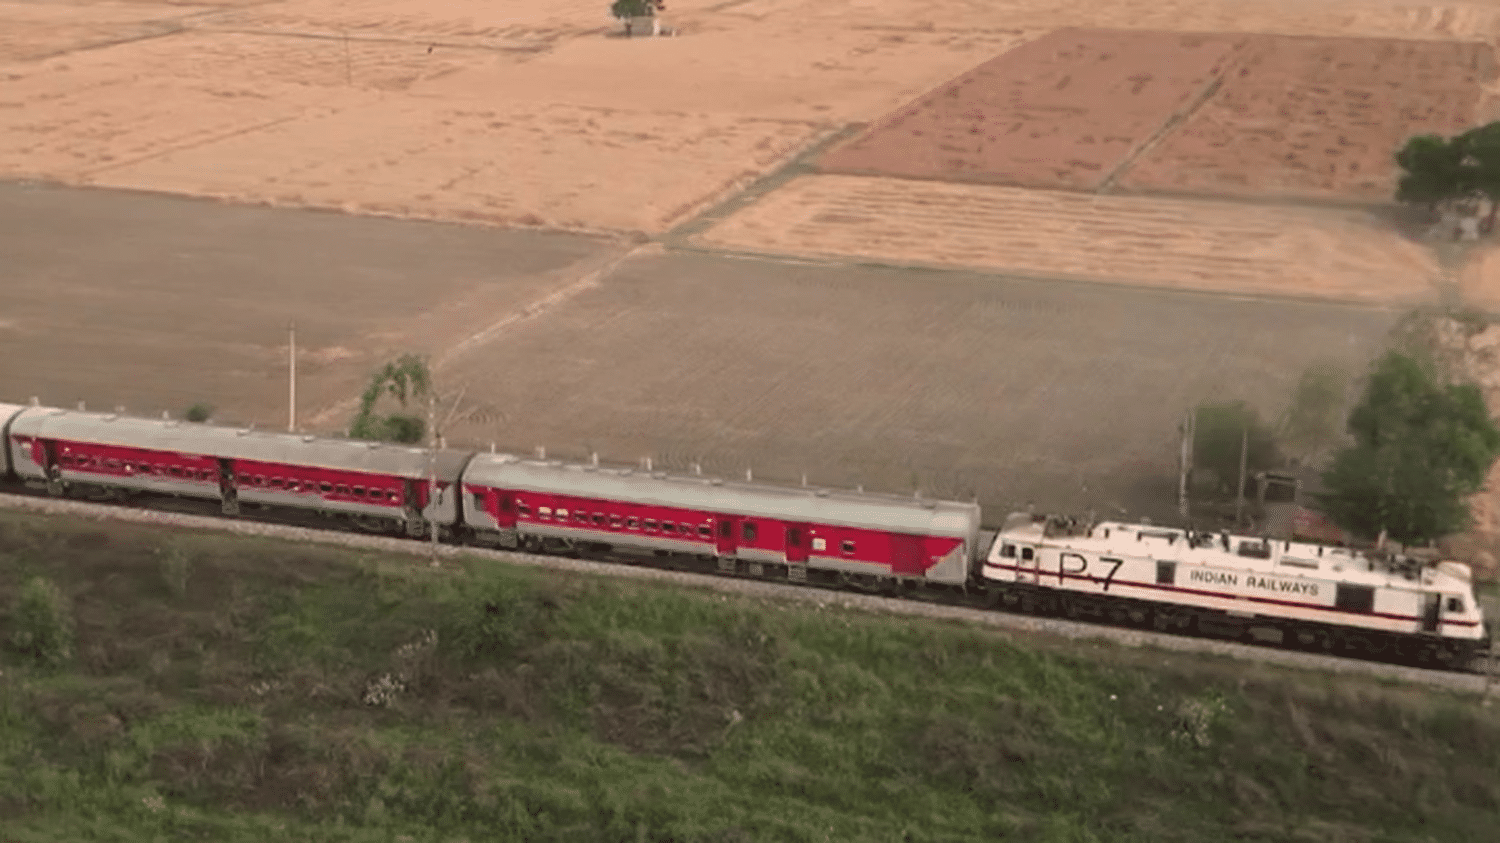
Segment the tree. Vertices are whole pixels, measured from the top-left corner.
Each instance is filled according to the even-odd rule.
[[[1497,211],[1500,207],[1500,122],[1493,122],[1481,127],[1470,130],[1456,137],[1452,142],[1460,158],[1460,180],[1466,193],[1470,195],[1481,195],[1489,200],[1489,208],[1483,227],[1485,231],[1493,230]]]
[[[1478,389],[1471,385],[1441,385],[1427,363],[1393,350],[1376,363],[1359,403],[1350,414],[1347,429],[1356,442],[1337,453],[1323,480],[1329,491],[1319,496],[1327,514],[1338,526],[1370,539],[1385,531],[1395,540],[1407,544],[1424,542],[1465,528],[1470,520],[1465,497],[1479,490],[1494,459],[1500,455],[1500,432],[1492,422]]]
[[[1463,146],[1436,135],[1423,135],[1410,138],[1406,144],[1395,156],[1395,161],[1404,172],[1399,181],[1396,198],[1399,202],[1424,205],[1435,211],[1440,204],[1466,195],[1471,190],[1465,179],[1463,163],[1464,153]]]
[[[1305,370],[1294,393],[1291,403],[1279,426],[1280,441],[1304,458],[1313,458],[1337,437],[1341,424],[1341,413],[1345,401],[1348,376],[1341,368],[1327,364],[1317,364]]]
[[[430,371],[424,358],[407,353],[375,373],[360,399],[360,406],[350,426],[350,438],[411,444],[420,442],[426,431],[426,424],[421,416],[402,413],[380,416],[375,413],[376,404],[384,394],[394,398],[402,409],[406,409],[409,400],[429,396],[432,387]]]
[[[646,17],[653,16],[656,11],[665,9],[664,0],[615,0],[610,9],[611,15],[617,19],[626,20],[635,17]]]
[[[1219,492],[1235,495],[1239,479],[1242,444],[1246,444],[1246,477],[1252,477],[1256,472],[1276,467],[1279,460],[1274,434],[1260,419],[1256,410],[1242,401],[1224,403],[1204,403],[1196,408],[1196,424],[1193,447],[1193,466],[1213,473]],[[1248,443],[1244,442],[1248,430]]]

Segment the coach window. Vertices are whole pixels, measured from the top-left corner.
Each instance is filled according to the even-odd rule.
[[[752,522],[744,522],[742,525],[742,533],[743,541],[749,543],[757,541],[757,525]]]
[[[589,517],[587,513],[579,511],[574,511],[574,519],[578,524],[589,524]]]
[[[364,487],[360,486],[352,486],[352,492],[355,497],[364,497],[365,493]],[[259,483],[259,478],[257,478],[257,483]]]
[[[270,487],[274,489],[281,490],[286,486],[283,478],[274,476],[270,478]]]
[[[850,540],[841,541],[841,550],[844,555],[852,555],[855,551],[855,542]]]
[[[180,478],[184,475],[181,467],[173,465],[168,468],[172,476]]]
[[[1168,561],[1158,561],[1157,565],[1156,580],[1157,584],[1170,585],[1175,584],[1175,577],[1176,563]],[[1100,561],[1110,562],[1115,561],[1106,559]]]
[[[596,526],[603,526],[605,521],[605,516],[601,513],[595,512],[592,516],[592,523]]]
[[[662,524],[662,529],[663,533],[670,534],[676,532],[676,526],[674,522],[670,521],[664,521]]]
[[[700,537],[706,539],[711,538],[712,534],[712,530],[708,524],[700,524],[698,527],[698,532]]]
[[[368,490],[368,497],[374,501],[379,501],[383,499],[385,495],[381,490],[372,488]]]
[[[523,502],[517,501],[516,506],[517,512],[520,517],[530,517],[530,509],[529,505]]]
[[[560,521],[567,521],[569,514],[569,510],[560,508],[555,511],[556,519]]]
[[[343,484],[339,484],[335,487],[337,493],[341,495],[350,495],[350,490],[348,486]]]
[[[333,484],[327,481],[319,482],[319,488],[322,493],[329,493],[333,491]]]
[[[639,529],[639,520],[635,517],[630,517],[626,519],[626,525],[628,529],[634,530]]]
[[[243,486],[249,486],[251,482],[250,474],[246,473],[238,473],[238,482]]]
[[[644,529],[647,531],[656,531],[658,528],[658,523],[653,519],[644,519]]]
[[[200,479],[204,481],[212,481],[216,478],[213,471],[206,469],[200,469],[198,473]]]
[[[1030,547],[1021,547],[1021,559],[1024,561],[1029,561],[1034,559],[1034,549]]]
[[[109,469],[113,469],[117,470],[121,468],[121,464],[119,460],[113,459],[107,459],[105,462],[105,467]]]
[[[266,477],[263,475],[256,475],[254,478],[254,485],[259,486],[264,486],[266,482]]]
[[[610,520],[610,525],[611,529],[621,529],[622,525],[622,520],[620,516],[612,514],[609,516]]]
[[[1465,611],[1463,599],[1459,597],[1449,596],[1446,602],[1446,611],[1450,613],[1462,613]]]
[[[538,515],[538,518],[545,520],[550,518],[552,509],[549,507],[539,507],[537,511]]]

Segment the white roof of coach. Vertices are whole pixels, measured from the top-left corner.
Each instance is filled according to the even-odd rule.
[[[1348,583],[1393,588],[1424,588],[1468,593],[1471,589],[1469,567],[1452,561],[1429,566],[1414,558],[1397,556],[1393,560],[1349,548],[1314,543],[1269,539],[1223,532],[1195,531],[1200,541],[1190,548],[1186,529],[1156,525],[1101,521],[1088,530],[1081,524],[1076,532],[1056,529],[1046,519],[1038,521],[1026,513],[1015,513],[1008,517],[1002,538],[1035,542],[1049,546],[1194,563],[1232,569],[1287,575],[1321,575]],[[1240,554],[1241,543],[1264,549],[1266,556]],[[1230,549],[1224,550],[1223,537],[1228,534]]]
[[[407,446],[243,429],[161,419],[147,419],[111,414],[36,407],[27,409],[12,423],[11,434],[50,439],[63,439],[213,457],[310,466],[421,479],[429,476],[429,450]],[[470,452],[440,450],[436,464],[438,479],[455,482]]]
[[[8,421],[15,415],[28,406],[26,405],[0,403],[0,428],[3,428]]]
[[[523,459],[513,455],[480,453],[473,459],[464,475],[465,482],[501,488],[730,513],[738,515],[812,523],[836,524],[927,535],[939,535],[975,540],[980,524],[980,511],[977,504],[812,488],[726,482],[716,479],[549,461]]]

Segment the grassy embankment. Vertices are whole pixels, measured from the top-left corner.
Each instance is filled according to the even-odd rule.
[[[0,608],[8,611],[35,575],[55,582],[76,625],[71,658],[50,669],[9,643],[26,620],[7,614],[0,698],[0,840],[29,841],[138,840],[527,840],[1048,840],[1492,840],[1500,810],[1500,713],[1440,692],[1179,655],[1011,636],[945,624],[779,605],[673,588],[486,565],[438,571],[364,553],[0,513]]]

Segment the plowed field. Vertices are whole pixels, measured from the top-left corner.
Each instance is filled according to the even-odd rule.
[[[1263,37],[1248,43],[1222,87],[1185,122],[1127,169],[1118,186],[1125,190],[1187,192],[1214,195],[1388,201],[1397,177],[1391,155],[1409,136],[1427,133],[1449,135],[1475,125],[1488,86],[1496,77],[1495,57],[1489,44],[1463,42]]]
[[[823,172],[858,173],[1094,190],[1169,121],[1191,109],[1209,91],[1244,38],[1141,31],[1062,30],[1016,48],[925,95],[856,138],[823,156],[818,165]]]
[[[1053,277],[1231,293],[1324,298],[1382,303],[1419,300],[1428,295],[1441,273],[1428,251],[1383,229],[1364,213],[1318,209],[1290,209],[1207,201],[1103,196],[980,185],[962,185],[867,177],[822,175],[800,178],[704,233],[700,241],[716,247],[826,257],[874,257],[898,263],[911,262]]]

